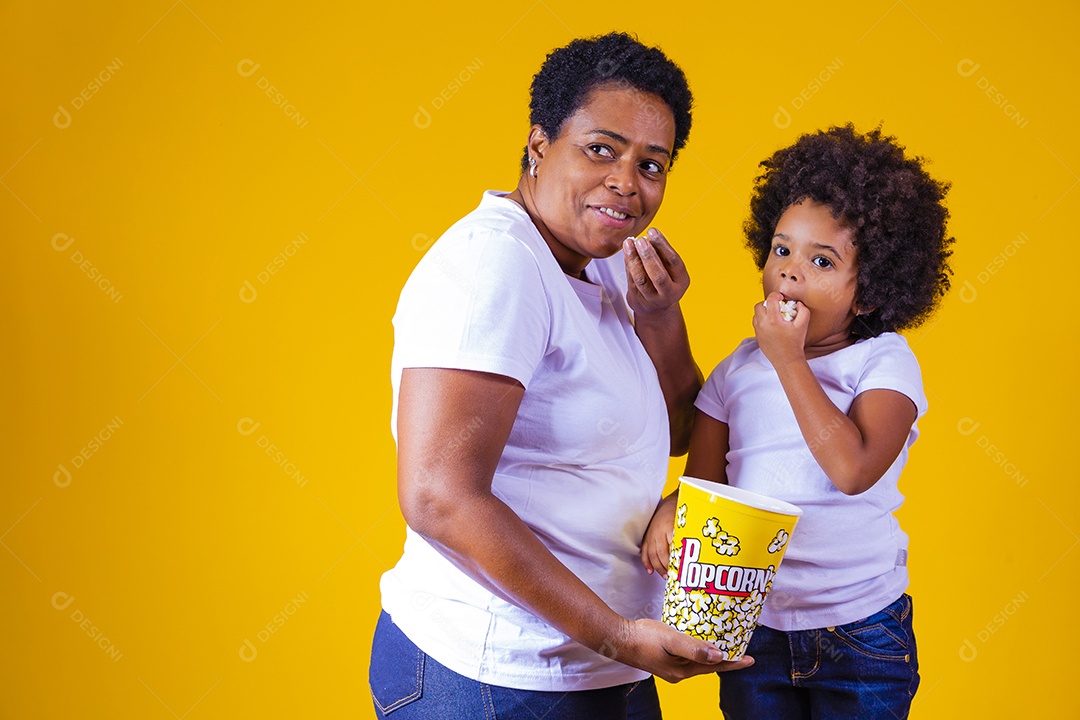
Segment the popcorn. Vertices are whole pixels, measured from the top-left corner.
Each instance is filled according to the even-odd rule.
[[[719,526],[719,521],[716,517],[712,517],[707,520],[705,525],[702,530],[702,536],[710,538],[713,546],[720,555],[731,556],[737,555],[739,551],[739,539],[735,536],[728,533]]]
[[[664,606],[662,620],[678,630],[711,643],[724,652],[726,657],[741,656],[749,639],[755,628],[766,596],[771,589],[771,578],[763,591],[755,589],[745,597],[721,596],[698,590],[687,590],[678,584],[678,555],[673,553],[668,573],[666,590],[668,599]]]
[[[794,320],[797,314],[797,301],[793,300],[782,300],[779,305],[782,318],[786,321],[790,322]],[[763,307],[767,308],[767,300],[763,302]]]
[[[789,322],[793,321],[795,319],[797,312],[796,305],[796,301],[792,300],[785,300],[780,302],[780,312],[783,319]]]
[[[663,622],[685,634],[707,641],[720,649],[727,661],[741,658],[757,625],[765,598],[769,594],[800,510],[783,502],[719,484],[683,477],[680,482],[668,568],[665,580],[665,598],[661,615]]]
[[[785,547],[790,536],[788,532],[781,528],[768,546],[768,553],[775,554]]]

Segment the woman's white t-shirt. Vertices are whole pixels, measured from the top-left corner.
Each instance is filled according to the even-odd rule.
[[[662,492],[666,476],[669,441],[667,411],[654,367],[635,333],[626,299],[626,280],[622,255],[592,261],[586,268],[587,282],[565,275],[523,208],[499,193],[486,192],[479,207],[448,230],[419,262],[403,289],[394,319],[395,337],[391,374],[394,394],[392,426],[396,435],[397,399],[402,369],[424,367],[453,368],[500,374],[515,379],[525,387],[524,397],[492,482],[492,492],[516,512],[560,561],[595,591],[614,610],[627,618],[660,617],[664,578],[646,573],[640,561],[640,542]],[[383,607],[408,638],[434,659],[461,675],[494,685],[544,691],[594,689],[638,681],[649,676],[580,645],[530,613],[492,594],[457,568],[409,528],[401,560],[381,580]],[[486,430],[464,418],[460,432],[446,439],[449,447]],[[493,534],[488,541],[497,546],[501,539]]]

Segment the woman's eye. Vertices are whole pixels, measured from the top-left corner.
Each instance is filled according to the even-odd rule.
[[[654,161],[647,161],[642,164],[642,168],[647,172],[654,174],[660,174],[664,172],[664,167],[658,163]]]
[[[827,258],[820,256],[813,258],[813,263],[818,267],[824,269],[832,267],[832,262]]]
[[[600,144],[594,144],[589,146],[590,150],[591,150],[595,153],[604,157],[614,157],[612,150],[607,146]]]

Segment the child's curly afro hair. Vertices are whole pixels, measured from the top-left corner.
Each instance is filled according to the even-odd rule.
[[[763,269],[770,252],[774,231],[784,210],[805,199],[830,207],[833,216],[854,229],[858,268],[856,300],[863,313],[853,321],[852,334],[872,338],[882,333],[916,327],[929,317],[950,286],[948,260],[954,238],[947,236],[946,225],[949,214],[943,202],[950,184],[933,180],[924,169],[922,158],[905,157],[904,148],[893,137],[882,135],[880,128],[861,135],[851,124],[801,136],[792,146],[780,150],[760,164],[764,169],[756,180],[744,231],[758,267]]]

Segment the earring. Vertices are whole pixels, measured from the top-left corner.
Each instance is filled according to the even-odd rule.
[[[537,163],[535,158],[531,157],[529,159],[529,175],[534,179],[538,177],[538,168]]]

